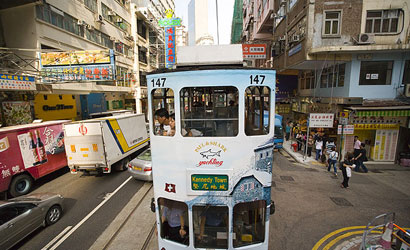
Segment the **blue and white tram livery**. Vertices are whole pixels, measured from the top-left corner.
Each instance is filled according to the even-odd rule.
[[[275,98],[275,70],[265,70],[217,66],[206,69],[195,68],[158,72],[147,75],[154,190],[158,235],[159,250],[181,249],[268,249],[269,235],[269,217],[274,209],[271,200],[271,186],[272,178]],[[260,115],[269,113],[269,120]]]

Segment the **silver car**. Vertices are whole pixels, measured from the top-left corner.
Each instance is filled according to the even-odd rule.
[[[129,172],[135,179],[147,181],[152,181],[152,175],[151,156],[151,152],[149,148],[148,148],[136,157],[136,158],[129,162],[128,166],[128,170]]]
[[[0,201],[0,249],[9,249],[25,237],[40,227],[54,224],[62,217],[62,206],[63,198],[61,195],[48,193],[40,193],[38,194],[27,195],[5,201]]]

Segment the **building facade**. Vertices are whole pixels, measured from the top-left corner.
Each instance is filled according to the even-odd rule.
[[[164,46],[163,31],[157,25],[159,19],[164,17],[165,9],[174,9],[174,0],[147,1],[127,0],[72,0],[66,1],[50,0],[46,2],[34,1],[16,2],[7,0],[3,5],[0,15],[1,25],[1,37],[0,41],[3,48],[2,54],[7,56],[1,61],[0,70],[6,76],[16,77],[27,76],[34,77],[35,87],[23,92],[18,89],[12,89],[0,88],[2,95],[0,102],[22,102],[27,101],[32,107],[32,118],[37,118],[34,112],[35,98],[36,94],[53,95],[74,95],[77,109],[76,116],[69,119],[79,119],[83,117],[82,112],[89,112],[80,96],[91,93],[103,93],[104,105],[108,110],[119,109],[133,109],[140,113],[145,111],[146,103],[146,73],[163,66],[164,58]],[[71,53],[75,51],[101,51],[108,54],[112,53],[111,68],[106,72],[105,77],[97,77],[96,72],[101,73],[102,68],[89,74],[94,78],[79,79],[76,75],[82,74],[72,67],[71,62],[67,69],[60,69],[63,77],[45,80],[44,70],[46,66],[42,65],[41,54],[45,52]],[[46,100],[59,100],[53,97]]]
[[[309,113],[336,113],[343,110],[349,110],[349,123],[355,126],[355,133],[367,145],[370,158],[377,160],[397,160],[401,151],[408,150],[400,140],[408,139],[408,132],[400,133],[406,137],[399,136],[399,128],[409,128],[408,113],[410,109],[409,100],[406,96],[406,87],[410,81],[409,77],[410,51],[410,14],[407,1],[372,1],[368,0],[339,2],[323,0],[316,1],[298,0],[244,0],[243,13],[244,17],[242,39],[242,43],[252,43],[265,42],[269,48],[266,60],[254,60],[254,66],[273,68],[280,74],[292,70],[296,70],[298,79],[298,87],[289,104],[292,115],[290,119],[306,122]],[[349,146],[343,149],[350,150]],[[280,103],[277,107],[282,108]]]

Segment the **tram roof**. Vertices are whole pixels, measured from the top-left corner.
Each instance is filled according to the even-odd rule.
[[[248,70],[274,70],[272,69],[264,69],[253,67],[245,67],[241,65],[195,65],[191,66],[182,66],[178,67],[175,69],[170,69],[164,68],[153,71],[149,73],[147,73],[147,75],[156,74],[167,73],[178,72],[191,71],[212,70],[231,70],[235,69]]]

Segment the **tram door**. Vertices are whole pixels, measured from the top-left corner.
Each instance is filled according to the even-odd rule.
[[[148,82],[156,83],[160,79],[162,84],[149,86],[150,121],[150,129],[154,187],[156,207],[159,249],[268,249],[269,233],[269,211],[273,153],[274,115],[274,88],[275,78],[274,71],[264,70],[240,70],[178,71],[148,76]],[[256,75],[266,80],[264,84],[251,84],[248,79],[253,79]]]

